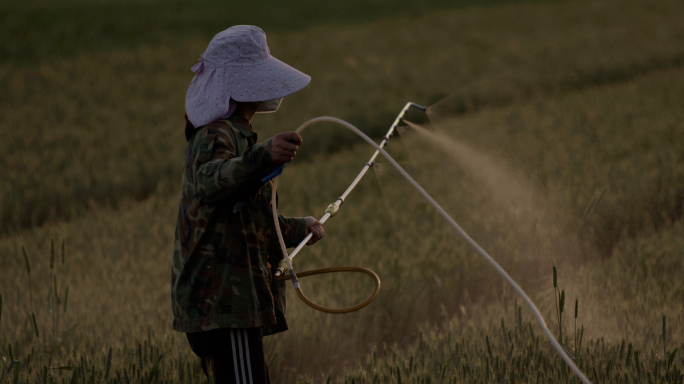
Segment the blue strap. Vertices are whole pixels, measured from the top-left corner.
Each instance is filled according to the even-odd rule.
[[[272,179],[277,176],[278,176],[283,172],[284,168],[284,164],[281,164],[281,165],[274,167],[271,173],[270,173],[263,178],[261,179],[261,183],[264,184]],[[289,143],[295,144],[297,143],[293,140],[288,140]]]
[[[270,173],[263,178],[261,179],[261,183],[264,184],[266,183],[283,172],[284,168],[284,164],[281,164],[281,165],[274,167],[271,173]]]

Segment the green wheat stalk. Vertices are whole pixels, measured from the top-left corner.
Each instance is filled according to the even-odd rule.
[[[630,366],[632,351],[632,343],[629,343],[626,357],[625,362],[625,366],[628,367]]]
[[[667,372],[669,372],[671,366],[674,361],[676,355],[678,351],[678,348],[675,348],[670,354],[667,364]]]
[[[112,347],[110,347],[108,353],[108,355],[105,366],[104,381],[107,382],[108,382],[111,367],[112,353]]]
[[[38,337],[39,339],[39,334],[35,313],[32,312],[30,320],[34,330],[37,339]]]
[[[575,332],[576,330],[576,322],[578,314],[578,299],[576,299],[574,315],[575,323]]]
[[[142,345],[139,343],[138,342],[137,349],[138,358],[139,368],[141,372],[143,367],[142,349]]]
[[[667,317],[663,316],[662,325],[662,331],[663,349],[663,356],[666,356],[666,318]]]
[[[54,292],[54,296],[56,301],[57,308],[58,307],[61,305],[61,301],[58,295],[56,276],[57,275],[53,275]]]
[[[638,376],[641,376],[641,367],[639,359],[639,351],[634,351],[634,357],[635,371]]]
[[[503,336],[504,341],[507,342],[509,341],[507,337],[507,333],[504,320],[502,316],[501,321],[501,328]]]
[[[80,367],[82,382],[82,384],[86,384],[86,375],[85,364],[83,356],[81,355],[80,363]]]
[[[564,310],[565,296],[565,292],[558,289],[557,280],[557,270],[554,264],[553,269],[553,285],[555,294],[556,302],[556,309],[559,331],[559,342],[563,345],[562,330],[562,315]]]
[[[493,363],[494,360],[492,351],[489,340],[488,336],[486,336],[486,345],[488,354],[492,363]]]
[[[65,288],[65,292],[63,306],[63,312],[66,313],[67,307],[67,302],[68,298],[69,288],[67,285]]]
[[[575,318],[574,323],[575,355],[575,359],[579,359],[579,355],[581,351],[581,346],[583,338],[584,328],[582,324],[581,329],[581,330],[578,336],[576,324],[578,315],[578,299],[576,299],[575,307],[574,320]]]
[[[518,330],[521,337],[522,339],[523,333],[523,327],[522,320],[521,307],[516,304],[518,311]]]
[[[152,367],[145,380],[145,384],[151,384],[155,379],[159,373],[159,367],[163,357],[163,353],[158,356],[158,357],[156,361]]]
[[[72,375],[72,376],[69,382],[71,384],[76,384],[77,382],[77,377],[78,369],[74,369]]]
[[[53,270],[54,264],[55,253],[54,246],[54,239],[51,239],[51,248],[50,259],[50,263],[49,265],[51,270]]]
[[[557,288],[557,269],[554,264],[553,269],[553,287],[556,288]]]
[[[32,307],[32,303],[31,274],[30,262],[29,261],[26,250],[25,249],[23,245],[22,247],[22,251],[24,258],[29,282],[28,287],[29,285],[29,292],[30,298],[29,305],[31,309]]]

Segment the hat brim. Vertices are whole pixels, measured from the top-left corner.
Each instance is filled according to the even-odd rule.
[[[230,92],[233,100],[240,102],[259,102],[284,97],[292,94],[302,89],[310,83],[311,77],[298,70],[271,56],[268,60],[257,64],[249,66],[231,67]]]

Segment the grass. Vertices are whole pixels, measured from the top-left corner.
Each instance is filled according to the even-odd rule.
[[[269,34],[269,41],[276,56],[312,75],[313,82],[305,91],[291,97],[283,105],[283,115],[263,117],[260,132],[266,136],[283,129],[293,129],[308,118],[323,115],[342,117],[376,135],[383,133],[397,111],[409,99],[429,105],[447,95],[453,95],[442,103],[448,110],[466,112],[541,95],[628,80],[650,72],[681,65],[684,51],[679,48],[684,32],[678,21],[682,3],[670,0],[653,7],[641,1],[626,3],[614,0],[595,3],[577,2],[520,4],[427,13],[420,18],[406,16],[348,27],[316,26],[309,30]],[[190,70],[212,34],[188,34],[168,42],[145,41],[121,48],[97,41],[108,50],[84,49],[67,56],[52,56],[27,62],[8,60],[0,62],[0,98],[3,164],[5,182],[0,187],[0,234],[76,217],[96,205],[115,207],[126,199],[140,200],[177,186],[178,155],[183,152],[182,117],[184,95],[192,74]],[[325,134],[311,133],[308,141],[315,152],[332,150],[355,141],[350,136],[327,130]],[[313,154],[303,147],[302,159]],[[56,18],[67,25],[68,18]]]
[[[365,178],[338,216],[329,223],[327,240],[307,250],[296,262],[299,270],[332,265],[366,265],[377,271],[383,279],[383,292],[369,310],[337,318],[313,312],[290,297],[291,332],[267,340],[273,370],[282,378],[327,376],[330,368],[353,364],[375,348],[382,357],[385,343],[398,351],[413,344],[417,324],[441,324],[446,321],[487,323],[486,319],[500,319],[502,313],[488,314],[491,305],[509,309],[514,296],[480,259],[441,224],[439,219],[379,162],[376,167],[377,179]],[[175,372],[192,360],[180,337],[160,325],[167,321],[167,272],[164,268],[169,252],[168,235],[173,232],[175,196],[169,195],[114,210],[100,210],[74,221],[5,238],[0,248],[6,256],[1,269],[8,272],[2,289],[5,309],[11,307],[0,326],[18,330],[6,334],[17,356],[27,356],[36,342],[26,318],[26,297],[10,287],[28,286],[20,245],[24,243],[30,261],[34,297],[47,297],[51,283],[49,263],[52,238],[66,237],[67,261],[60,271],[69,290],[69,311],[63,316],[63,331],[78,324],[72,335],[64,338],[60,359],[76,359],[88,345],[105,354],[109,345],[115,348],[114,370],[121,370],[127,365],[120,342],[130,345],[147,337],[147,329],[152,329],[156,347],[165,349],[165,356],[181,356],[172,360],[161,360],[165,371]],[[667,315],[671,340],[681,340],[681,281],[667,276],[680,275],[682,244],[681,221],[642,230],[644,238],[623,233],[613,245],[612,255],[587,254],[598,261],[558,259],[573,252],[546,258],[526,248],[521,239],[544,240],[526,233],[526,223],[508,215],[501,205],[514,204],[507,189],[504,197],[481,195],[488,190],[470,177],[463,166],[437,153],[449,178],[435,177],[426,155],[411,165],[412,152],[401,145],[419,139],[406,134],[389,146],[439,201],[444,203],[462,225],[489,249],[533,293],[550,320],[553,307],[549,262],[562,263],[560,283],[569,299],[579,297],[582,307],[580,320],[586,327],[585,341],[602,338],[612,347],[625,337],[641,351],[660,351],[651,344],[659,338],[659,319]],[[281,181],[281,202],[284,214],[297,215],[320,210],[338,194],[361,167],[358,159],[371,155],[368,148],[360,147],[326,157],[326,168],[314,161],[292,165]],[[526,103],[461,118],[460,127],[483,125],[506,127],[511,111],[532,117],[525,126],[533,126],[539,117],[558,109],[573,117],[585,108],[595,108],[590,93],[606,96],[659,93],[677,85],[680,70],[646,77],[639,82],[562,96],[539,103]],[[573,205],[571,197],[582,194],[587,185],[567,184],[567,174],[592,158],[581,152],[568,151],[560,171],[549,172],[545,189],[561,209],[557,220],[579,222],[592,196],[585,193],[586,204]],[[335,276],[329,281],[303,280],[307,294],[327,305],[347,305],[368,293],[369,283]],[[611,196],[630,196],[632,186],[621,178],[606,179]],[[504,145],[482,147],[504,149],[528,142],[528,152],[535,152],[526,135],[517,134]],[[635,156],[627,168],[636,174],[653,172],[641,156]],[[604,197],[590,217],[617,211],[609,208],[621,200]],[[484,129],[458,130],[449,134],[485,138],[492,136]],[[47,306],[35,307],[38,324],[51,324]],[[114,326],[123,312],[136,327]],[[548,138],[545,143],[563,142],[565,130],[553,130],[560,138]],[[660,151],[680,153],[675,140]],[[563,182],[570,191],[556,196],[549,191],[562,190]],[[593,149],[601,153],[611,147],[599,146]],[[337,354],[324,353],[335,344]],[[574,103],[581,94],[586,103]],[[612,298],[606,302],[588,298]],[[619,117],[621,109],[609,111]],[[634,220],[629,214],[619,220]],[[14,292],[11,302],[5,292]],[[594,126],[601,127],[606,116]]]
[[[529,291],[549,321],[556,313],[551,268],[558,265],[558,285],[567,297],[562,341],[568,350],[580,349],[580,365],[599,382],[675,382],[682,375],[683,267],[681,108],[684,77],[678,43],[684,30],[676,23],[680,2],[646,3],[607,1],[518,4],[425,13],[422,17],[377,20],[353,27],[323,25],[268,36],[276,55],[314,75],[307,92],[290,97],[277,116],[259,116],[260,138],[323,113],[350,119],[369,132],[383,132],[406,100],[428,104],[447,94],[453,95],[429,108],[435,124],[426,131],[403,129],[388,148],[435,198]],[[207,39],[190,37],[173,46],[140,46],[51,57],[50,62],[0,64],[0,77],[6,86],[2,99],[3,154],[2,219],[4,235],[0,239],[0,381],[34,382],[109,381],[201,382],[200,368],[182,336],[170,330],[168,299],[168,266],[176,209],[177,164],[184,149],[179,114],[193,56],[204,48]],[[266,339],[270,368],[277,382],[368,382],[538,382],[558,382],[564,368],[511,290],[382,160],[347,199],[339,215],[326,224],[327,238],[294,260],[298,270],[337,265],[362,265],[377,271],[383,281],[382,293],[370,307],[351,315],[332,316],[314,312],[289,294],[289,332]],[[349,144],[341,150],[325,152],[337,140],[350,140],[327,125],[304,131],[304,144],[314,148],[287,169],[279,183],[283,215],[319,215],[341,193],[373,151],[369,147]],[[302,279],[307,295],[323,305],[344,306],[359,301],[373,289],[369,280],[344,275]],[[578,325],[585,328],[581,349],[576,343],[568,312],[575,299],[579,300]],[[188,57],[187,63],[171,62],[166,57]],[[434,38],[440,36],[460,36],[454,42]],[[304,52],[289,47],[311,47]]]
[[[608,258],[581,268],[575,272],[583,277],[578,319],[590,330],[598,325],[600,337],[593,337],[578,353],[573,351],[577,345],[572,338],[565,338],[565,347],[575,355],[578,365],[594,383],[643,382],[681,382],[684,378],[681,367],[684,362],[681,352],[684,344],[671,342],[667,326],[674,318],[678,328],[682,326],[682,283],[675,277],[682,269],[681,255],[684,250],[684,224],[679,223],[651,235],[622,241],[619,248]],[[526,310],[514,301],[471,317],[463,317],[446,322],[441,326],[423,328],[417,342],[399,351],[388,347],[383,357],[370,352],[356,369],[348,371],[339,383],[391,383],[408,382],[412,383],[547,382],[570,382],[558,357]],[[583,302],[605,307],[602,314],[603,320],[595,316],[597,308],[587,307]],[[636,321],[648,321],[633,328],[624,322]],[[644,287],[635,281],[647,282],[658,286]],[[621,313],[625,316],[605,316],[610,313]],[[565,280],[561,271],[558,282]],[[653,308],[660,308],[665,312],[656,312]]]
[[[230,3],[214,0],[204,0],[191,3],[177,0],[169,1],[150,0],[140,1],[101,1],[61,0],[57,2],[46,2],[42,0],[31,0],[3,4],[0,8],[0,36],[4,36],[0,43],[0,61],[18,61],[23,62],[56,57],[72,57],[85,52],[99,52],[111,49],[129,49],[134,46],[167,45],[188,38],[210,39],[215,33],[235,24],[249,24],[262,26],[266,31],[281,32],[303,30],[322,25],[357,25],[374,21],[399,17],[414,17],[435,9],[449,9],[491,5],[505,3],[524,3],[520,0],[459,0],[455,1],[431,0],[419,3],[405,0],[396,1],[378,0],[368,1],[352,0],[344,2],[325,3],[308,0],[289,1],[286,5],[274,0],[261,1],[257,4],[243,3]]]
[[[654,235],[625,240],[622,245],[609,259],[576,272],[585,277],[581,289],[583,302],[593,302],[583,297],[612,297],[601,305],[609,305],[605,312],[630,313],[629,319],[639,322],[638,331],[634,336],[625,331],[633,327],[622,324],[611,324],[608,332],[600,331],[604,336],[590,339],[578,359],[578,363],[594,382],[622,382],[626,378],[640,382],[678,382],[682,377],[681,365],[684,361],[676,350],[682,351],[681,332],[681,296],[684,292],[680,281],[666,278],[668,273],[679,274],[683,267],[680,259],[684,225],[680,222]],[[520,308],[508,291],[501,302],[492,306],[467,305],[465,312],[438,324],[420,326],[413,330],[419,338],[413,343],[370,346],[368,353],[358,356],[357,361],[363,362],[357,370],[350,371],[338,378],[337,382],[373,383],[377,382],[398,383],[515,381],[520,382],[559,382],[567,380],[558,357],[553,353],[525,308]],[[25,366],[22,375],[41,379],[46,372],[50,382],[91,380],[106,381],[109,366],[109,382],[121,383],[136,379],[152,377],[157,362],[159,382],[174,382],[200,382],[201,372],[197,363],[182,347],[182,341],[162,330],[149,327],[131,331],[113,348],[70,339],[62,332],[64,339],[57,344],[42,341],[12,342],[8,347]],[[276,350],[305,349],[315,343],[309,337],[327,336],[321,328],[307,332],[314,322],[301,326],[310,312],[298,302],[293,308],[297,313],[296,329],[287,333],[296,337],[297,342],[289,345],[271,345]],[[590,316],[582,303],[578,317],[591,329],[605,325]],[[276,374],[285,383],[288,367],[271,354],[271,368],[280,367]],[[640,278],[659,287],[635,289],[631,282]],[[51,345],[57,360],[52,364],[45,360],[50,355],[47,350],[36,351]],[[305,376],[298,382],[312,382],[314,374],[300,372]],[[561,270],[557,283],[562,286],[567,279]],[[325,380],[330,371],[321,370],[319,380]],[[663,315],[668,319],[668,330],[660,321]],[[570,339],[565,340],[567,349],[573,348]],[[658,286],[662,280],[668,281],[670,286]],[[32,345],[31,351],[23,350],[22,345]],[[647,313],[636,309],[648,305]],[[639,259],[635,255],[648,255],[653,257]],[[622,298],[625,289],[633,290]],[[653,313],[656,308],[667,312]],[[551,287],[551,272],[547,283]],[[91,340],[92,335],[80,335]],[[34,271],[40,267],[33,262]]]

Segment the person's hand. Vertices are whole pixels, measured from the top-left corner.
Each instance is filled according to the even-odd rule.
[[[306,226],[306,234],[313,233],[312,237],[307,243],[307,245],[312,245],[325,236],[325,232],[322,223],[312,216],[310,216],[305,218]]]
[[[296,154],[297,149],[302,142],[302,138],[295,132],[284,132],[273,137],[271,143],[271,158],[274,163],[281,164],[291,162]]]

